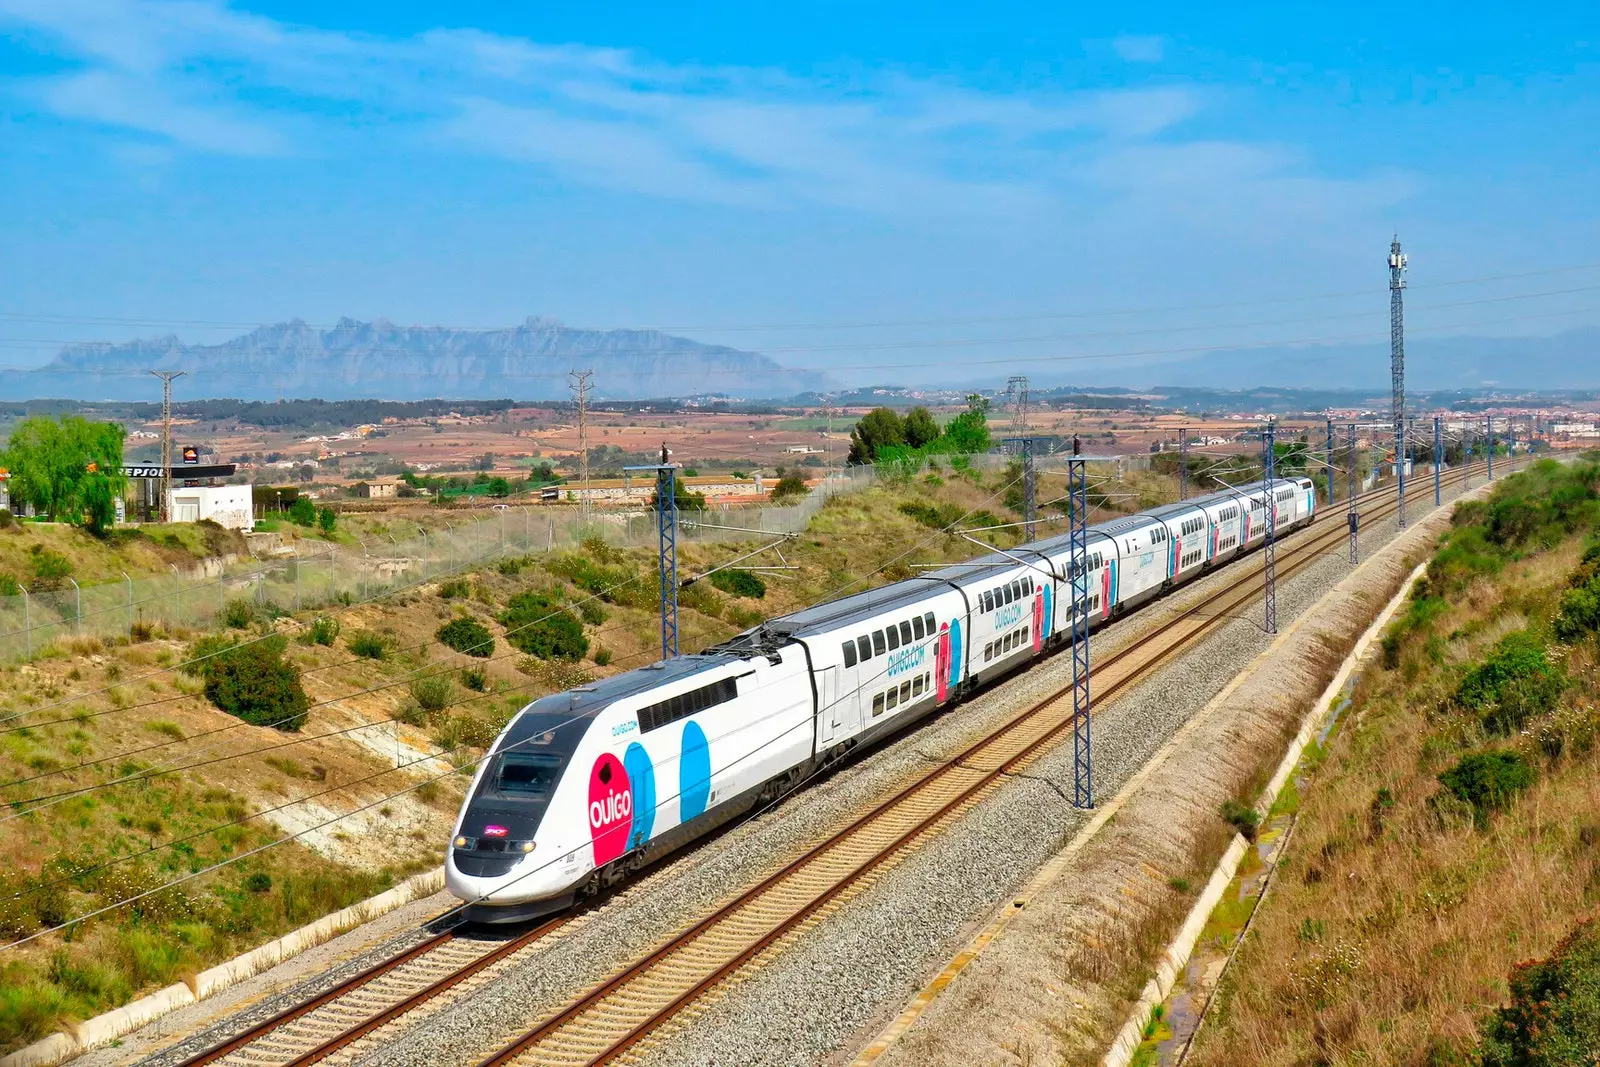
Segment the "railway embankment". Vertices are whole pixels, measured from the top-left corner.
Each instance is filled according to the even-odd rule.
[[[1284,831],[1268,893],[1259,899],[1242,940],[1227,915],[1213,915],[1201,947],[1233,954],[1184,1064],[1201,1067],[1241,1063],[1338,1062],[1546,1067],[1595,1061],[1600,1055],[1600,943],[1593,921],[1600,892],[1600,761],[1596,630],[1600,625],[1600,466],[1581,462],[1569,468],[1541,467],[1497,486],[1489,503],[1465,507],[1351,694],[1337,730],[1299,769],[1297,786],[1273,812]],[[1172,1057],[1183,1049],[1176,1040],[1155,1053]]]
[[[1412,525],[1293,612],[1297,618],[1177,728],[1137,772],[1124,778],[1091,819],[1077,828],[1064,849],[992,911],[901,1017],[878,1036],[858,1064],[1099,1063],[1237,830],[1218,813],[1250,808],[1310,709],[1358,638],[1449,524],[1449,507],[1413,518]],[[1194,690],[1168,675],[1153,680],[1127,703],[1147,709],[1152,698],[1181,704]],[[1110,709],[1097,727],[1102,738],[1117,728],[1111,721],[1122,709]]]

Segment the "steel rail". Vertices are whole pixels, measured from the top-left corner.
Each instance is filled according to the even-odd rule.
[[[980,799],[1019,766],[1037,756],[1072,724],[1066,716],[985,771],[969,764],[1059,703],[1069,690],[1063,689],[1042,699],[784,865],[623,970],[614,974],[480,1063],[479,1067],[505,1067],[548,1041],[567,1036],[568,1047],[537,1058],[539,1063],[605,1064],[628,1050],[711,988],[721,983],[851,888]],[[739,942],[739,912],[756,909],[763,897],[793,880],[878,821],[945,778],[963,770],[979,776],[859,862],[846,863],[842,873],[820,892],[806,895],[789,914],[726,955],[725,959],[679,989],[641,1020],[628,1020],[625,1003],[604,1011],[606,1000],[621,1000],[632,986],[674,957],[685,955],[723,923],[736,928],[731,937]],[[1134,665],[1102,690],[1101,699],[1119,694],[1234,618],[1229,612],[1256,599],[1260,566],[1242,570],[1230,583],[1118,649],[1095,669],[1104,671],[1132,657]],[[1284,578],[1299,572],[1344,539],[1343,514],[1325,512],[1295,537],[1295,544],[1285,552]],[[1399,509],[1385,486],[1356,499],[1380,501],[1371,517],[1383,518]],[[1137,654],[1187,622],[1196,625],[1141,662]],[[1223,608],[1202,616],[1201,608]],[[1468,476],[1462,469],[1450,484]]]

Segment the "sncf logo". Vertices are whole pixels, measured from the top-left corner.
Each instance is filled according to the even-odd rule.
[[[596,760],[592,770],[588,799],[588,813],[595,864],[599,866],[618,858],[626,851],[633,820],[633,798],[629,778],[623,764],[612,754],[606,753]]]
[[[505,837],[508,833],[508,828],[499,825],[491,824],[485,826],[483,830],[483,836],[492,837]]]

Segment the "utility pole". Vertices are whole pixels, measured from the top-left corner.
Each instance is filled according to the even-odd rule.
[[[588,521],[591,505],[590,501],[586,418],[593,370],[569,371],[570,386],[577,409],[578,418],[580,501],[580,514],[584,522]]]
[[[1358,546],[1358,532],[1359,518],[1356,508],[1356,483],[1357,477],[1356,426],[1353,422],[1348,425],[1348,446],[1346,466],[1347,482],[1347,513],[1349,562],[1353,565],[1359,561]]]
[[[173,380],[184,375],[183,371],[159,371],[151,370],[150,374],[161,379],[163,384],[160,489],[159,511],[160,521],[164,523],[171,521],[169,500],[171,487],[172,453],[171,425],[172,419],[171,401]]]
[[[1434,420],[1434,507],[1438,507],[1438,467],[1445,462],[1445,445],[1438,435],[1438,417],[1435,413]]]
[[[663,661],[675,658],[679,655],[679,589],[676,546],[678,524],[675,485],[676,465],[670,462],[670,449],[662,443],[659,464],[625,467],[624,471],[651,471],[656,477],[656,506],[659,546],[658,566],[660,623]]]
[[[1328,503],[1331,507],[1335,497],[1334,468],[1333,456],[1334,452],[1334,430],[1332,420],[1329,416],[1326,420],[1325,468],[1328,490]]]
[[[1263,547],[1264,603],[1264,619],[1265,633],[1277,634],[1275,586],[1276,571],[1275,544],[1277,502],[1275,480],[1275,423],[1270,417],[1263,434],[1263,467],[1266,498],[1266,530]]]
[[[1180,428],[1179,433],[1179,491],[1178,498],[1181,502],[1187,498],[1188,478],[1188,437],[1187,428]]]
[[[1493,415],[1486,415],[1486,445],[1487,467],[1487,477],[1491,482],[1493,478],[1493,462],[1495,447],[1493,428]]]
[[[1396,234],[1392,242],[1388,262],[1390,274],[1391,308],[1391,376],[1398,506],[1397,516],[1399,529],[1406,527],[1404,454],[1405,440],[1404,411],[1405,398],[1404,383],[1403,294],[1405,286],[1404,273],[1407,263]]]

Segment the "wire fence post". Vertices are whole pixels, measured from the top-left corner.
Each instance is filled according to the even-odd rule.
[[[1443,456],[1441,430],[1441,420],[1440,416],[1435,416],[1433,421],[1434,439],[1434,457],[1433,462],[1435,506],[1439,507],[1441,503],[1441,482],[1440,471]]]
[[[298,543],[295,547],[294,565],[294,587],[295,609],[298,612],[301,608],[300,571],[300,558],[298,552]]]
[[[24,600],[25,632],[25,655],[31,659],[32,644],[31,639],[32,628],[31,619],[31,598],[26,587],[19,585]]]
[[[1348,561],[1353,565],[1359,561],[1358,544],[1359,515],[1356,510],[1356,483],[1357,475],[1356,426],[1353,422],[1348,425],[1347,487]]]
[[[1263,460],[1266,501],[1266,527],[1263,547],[1264,619],[1265,633],[1277,634],[1275,583],[1276,575],[1276,548],[1275,541],[1276,529],[1277,489],[1275,483],[1275,423],[1270,418],[1263,433]]]
[[[125,572],[122,572],[126,591],[127,627],[130,635],[133,629],[135,620],[134,595],[132,579]]]
[[[75,624],[74,631],[80,639],[83,635],[83,620],[81,588],[74,578],[68,577],[75,591]]]
[[[182,616],[181,585],[181,577],[175,564],[168,564],[174,576],[174,606],[173,613],[168,629],[175,628]]]

